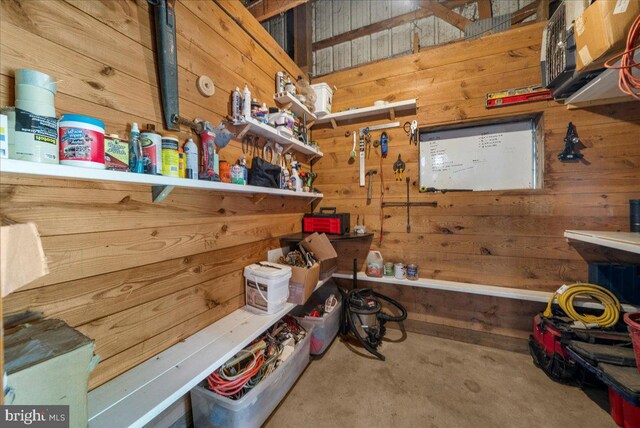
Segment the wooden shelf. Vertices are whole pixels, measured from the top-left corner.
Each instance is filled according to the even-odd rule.
[[[341,235],[325,234],[330,241],[334,241],[351,240],[368,238],[373,236],[373,233],[360,234],[350,233],[349,234]],[[291,235],[283,236],[279,238],[281,242],[299,242],[303,240],[307,237],[313,233],[299,233]]]
[[[88,397],[89,427],[142,427],[165,409],[172,403],[188,392],[211,373],[290,311],[295,305],[287,304],[283,310],[273,315],[258,313],[248,306],[235,311],[209,326],[132,369],[90,392]]]
[[[48,164],[8,159],[1,159],[0,164],[0,174],[22,174],[29,175],[95,181],[105,181],[148,185],[152,186],[153,198],[154,202],[161,202],[173,188],[179,187],[245,194],[254,194],[306,198],[313,200],[324,197],[321,193],[295,192],[288,190],[208,181],[143,174],[86,168],[55,164]]]
[[[567,105],[568,109],[582,108],[599,105],[621,103],[635,100],[632,96],[622,93],[618,87],[618,82],[619,70],[613,69],[607,69],[598,76],[592,80],[564,101],[565,105]],[[634,55],[634,59],[636,62],[640,61],[640,50],[637,50]],[[619,60],[616,65],[621,65]]]
[[[292,150],[303,154],[308,155],[312,158],[318,158],[323,156],[322,152],[314,147],[305,144],[293,138],[279,134],[276,129],[268,125],[251,118],[245,123],[237,124],[233,124],[233,126],[243,129],[237,134],[236,139],[241,139],[248,133],[258,135],[278,143],[283,146],[285,152]]]
[[[584,242],[638,254],[640,254],[640,233],[626,232],[587,231],[571,230],[565,230],[564,237],[571,240]]]
[[[329,114],[321,117],[316,120],[315,125],[326,123],[331,123],[334,128],[337,127],[337,123],[341,121],[364,118],[387,113],[389,114],[391,120],[395,120],[395,113],[400,111],[415,110],[416,108],[416,99],[411,99],[409,100],[399,101],[380,106],[373,106],[344,111],[336,113]]]
[[[357,277],[359,281],[393,284],[423,288],[488,296],[545,303],[547,304],[553,293],[549,292],[478,284],[465,283],[424,278],[419,278],[418,280],[398,279],[391,277],[384,277],[380,278],[367,276],[364,272],[359,272]],[[576,306],[588,308],[600,309],[602,307],[598,302],[582,301],[575,301]],[[354,275],[350,274],[335,273],[333,278],[352,279]],[[622,306],[623,310],[628,312],[637,311],[639,308],[635,306],[623,304]]]
[[[274,94],[274,100],[279,104],[287,108],[297,115],[299,116],[306,115],[307,119],[307,124],[309,127],[309,122],[313,122],[317,120],[317,116],[313,113],[301,102],[294,96],[287,92],[282,93]]]

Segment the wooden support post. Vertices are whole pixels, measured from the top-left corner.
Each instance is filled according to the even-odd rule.
[[[492,17],[492,9],[491,0],[478,0],[479,18],[482,19],[488,19]]]
[[[391,108],[389,111],[390,120],[395,120],[395,109]]]
[[[544,21],[548,20],[549,16],[549,0],[540,0],[538,4],[538,7],[536,13],[536,20],[539,21]]]
[[[414,54],[419,52],[420,48],[419,32],[415,31],[413,33],[413,46],[412,51]]]
[[[299,6],[294,9],[294,62],[300,67],[303,72],[308,74],[311,70],[312,64],[312,7],[310,1]]]

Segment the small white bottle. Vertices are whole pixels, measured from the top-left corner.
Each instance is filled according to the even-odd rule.
[[[251,119],[251,91],[250,93],[247,83],[244,88],[242,93],[243,97],[242,108],[242,114],[247,121]]]
[[[292,172],[292,176],[291,178],[293,186],[293,190],[297,192],[301,192],[302,190],[302,185],[301,180],[298,173],[299,164],[297,161],[293,161],[291,165]]]
[[[183,147],[186,159],[186,171],[185,178],[191,179],[198,180],[198,149],[196,144],[190,137]]]

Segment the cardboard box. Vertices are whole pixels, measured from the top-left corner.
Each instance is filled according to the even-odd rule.
[[[577,55],[576,62],[576,70],[581,71],[595,70],[603,67],[604,62],[614,55],[623,52],[629,30],[633,22],[640,12],[640,2],[636,0],[598,0],[587,8],[584,13],[577,18],[574,25]]]
[[[291,266],[292,271],[292,275],[289,282],[289,297],[287,302],[300,305],[305,303],[313,293],[319,281],[320,265],[316,263],[310,268]]]
[[[307,250],[311,252],[315,255],[316,259],[320,261],[320,274],[318,278],[323,279],[330,277],[337,269],[337,258],[338,256],[333,246],[325,234],[315,233],[305,238],[300,244]]]

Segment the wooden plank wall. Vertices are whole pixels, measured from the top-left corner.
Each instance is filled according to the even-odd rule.
[[[101,361],[91,378],[90,386],[94,388],[244,305],[243,266],[265,258],[268,249],[278,246],[276,236],[299,231],[301,214],[308,209],[306,202],[273,196],[260,201],[250,197],[191,190],[175,190],[162,204],[152,204],[149,187],[105,183],[29,178],[4,174],[0,179],[1,215],[3,224],[35,222],[42,236],[51,274],[4,300],[6,313],[32,309],[64,320],[95,340]],[[153,48],[153,22],[146,0],[113,1],[109,0],[30,1],[2,0],[0,79],[2,90],[0,105],[13,105],[14,69],[26,67],[49,73],[60,81],[55,103],[59,113],[76,112],[104,119],[108,133],[126,134],[131,122],[154,123],[160,130],[162,120]],[[302,73],[240,3],[228,1],[179,0],[176,5],[181,114],[187,117],[203,117],[216,123],[228,113],[229,91],[247,82],[260,100],[270,102],[274,89],[273,77],[281,68],[296,76]],[[202,73],[214,78],[217,92],[211,99],[199,96],[194,81]],[[240,154],[239,143],[233,142],[221,152],[221,158],[234,162]],[[184,129],[180,136],[183,142],[190,134]]]
[[[338,210],[366,216],[366,223],[376,234],[372,245],[381,249],[385,260],[419,264],[422,277],[482,284],[550,291],[565,282],[587,279],[587,266],[584,258],[561,237],[566,229],[629,230],[628,199],[640,197],[640,103],[629,103],[571,111],[553,101],[487,110],[484,106],[486,92],[540,83],[539,59],[542,24],[530,25],[476,40],[427,49],[415,54],[339,72],[315,80],[335,85],[334,112],[353,106],[367,106],[380,98],[389,101],[418,98],[417,115],[400,117],[401,123],[416,118],[423,127],[531,113],[544,113],[544,190],[431,194],[418,194],[418,147],[409,145],[407,135],[400,129],[390,130],[389,156],[380,163],[379,153],[375,150],[367,160],[367,168],[378,168],[378,174],[373,177],[374,197],[370,206],[366,205],[366,189],[358,186],[358,163],[348,164],[352,141],[344,135],[346,130],[387,122],[389,118],[332,128],[315,128],[313,137],[320,141],[326,157],[318,164],[318,186],[326,195],[321,206],[336,206]],[[530,315],[541,307],[529,303],[403,287],[382,288],[408,305],[413,319],[439,324],[522,337],[530,327]],[[406,201],[406,183],[394,181],[392,167],[399,153],[407,164],[405,175],[411,178],[411,201],[438,201],[438,207],[411,208],[411,234],[406,233],[406,208],[387,208],[384,212],[384,237],[382,246],[378,246],[380,233],[380,187],[384,175],[385,201]],[[569,120],[574,123],[585,146],[583,163],[562,163],[557,160]]]

